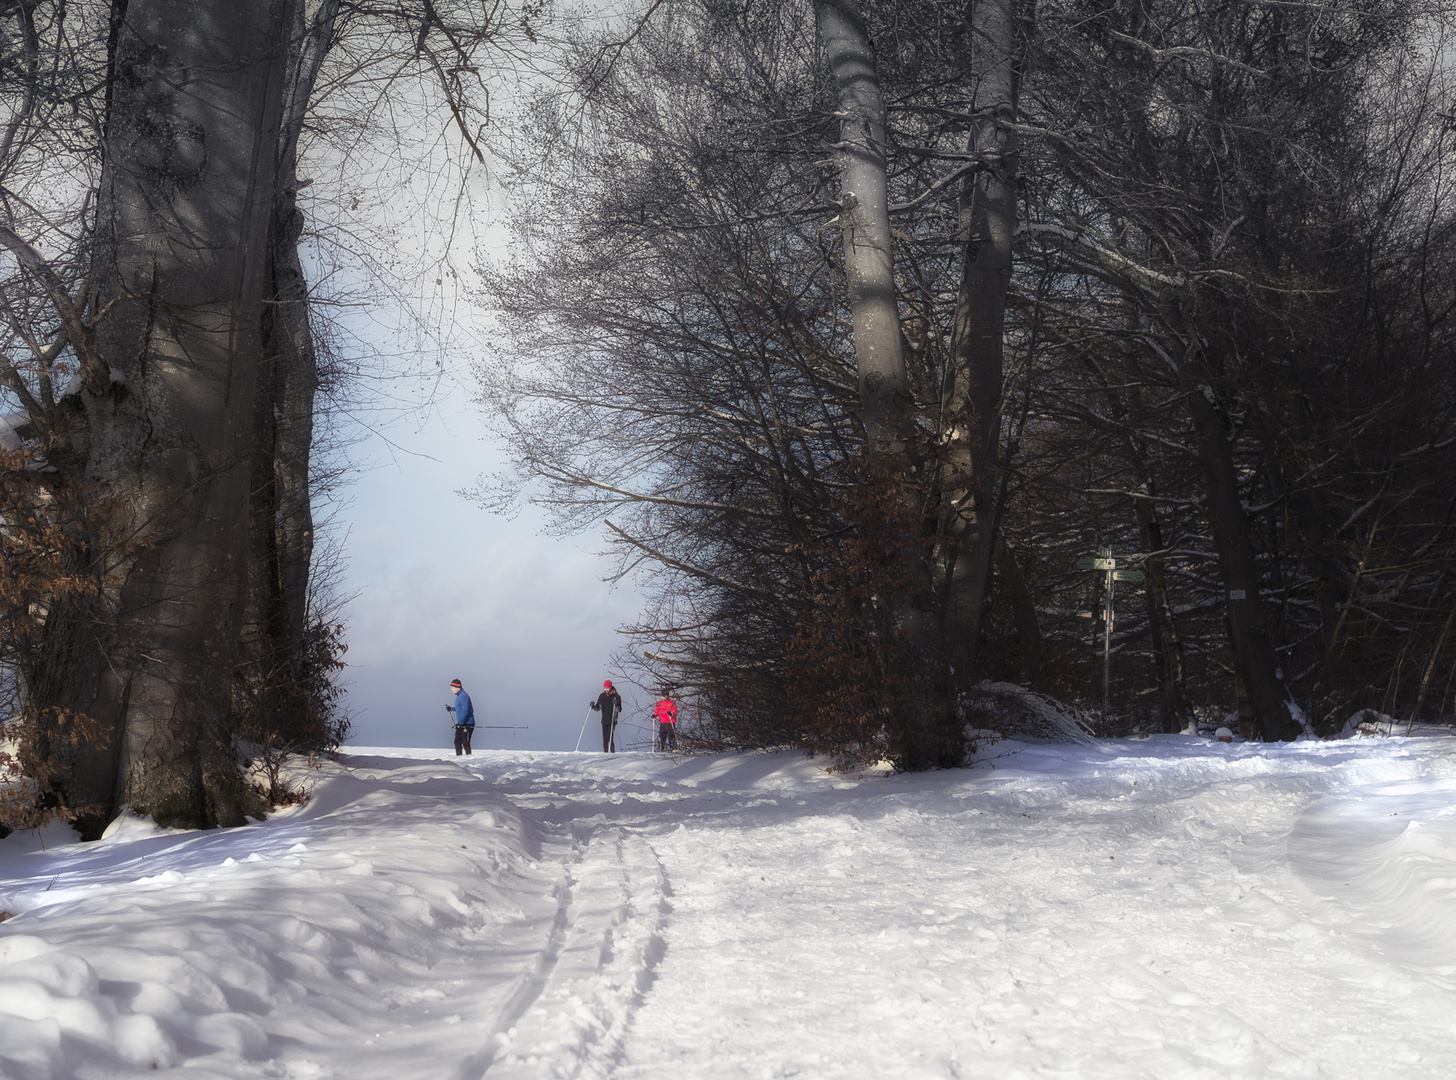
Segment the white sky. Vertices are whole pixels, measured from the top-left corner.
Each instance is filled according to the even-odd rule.
[[[489,514],[457,493],[505,465],[505,448],[488,440],[482,412],[472,402],[471,362],[498,345],[500,337],[472,296],[478,282],[469,267],[482,252],[496,259],[509,251],[510,237],[500,223],[508,207],[493,168],[474,167],[463,177],[460,138],[448,118],[424,112],[407,149],[382,140],[377,158],[357,147],[343,166],[312,157],[300,171],[325,179],[311,194],[314,220],[327,220],[354,191],[374,277],[360,269],[357,234],[347,228],[304,250],[314,287],[343,302],[326,313],[339,329],[339,352],[364,364],[348,459],[353,467],[339,507],[321,507],[344,544],[346,564],[339,592],[354,597],[341,614],[347,628],[347,706],[355,716],[352,743],[445,747],[451,738],[448,683],[458,676],[472,696],[479,725],[529,725],[528,730],[498,731],[477,727],[476,744],[485,748],[572,749],[604,677],[617,681],[626,705],[618,745],[647,738],[646,697],[638,699],[607,665],[622,642],[615,629],[636,619],[642,601],[632,588],[604,583],[612,564],[593,553],[603,546],[596,532],[563,540],[540,535],[541,515],[528,505],[513,520]],[[582,747],[600,746],[600,728],[593,719]]]
[[[590,701],[600,692],[603,678],[620,679],[606,664],[621,640],[614,630],[635,617],[641,602],[632,589],[602,582],[610,563],[591,552],[600,541],[595,534],[561,540],[539,534],[540,515],[529,507],[512,521],[487,513],[456,493],[501,464],[502,452],[481,437],[481,417],[462,392],[444,396],[443,412],[409,417],[387,430],[387,439],[416,457],[390,450],[383,437],[372,437],[352,452],[366,467],[351,484],[351,503],[339,517],[348,531],[343,592],[359,594],[346,608],[349,706],[356,714],[352,743],[418,746],[445,745],[451,736],[448,682],[458,676],[472,696],[479,724],[530,725],[525,731],[477,730],[479,747],[573,749]],[[628,734],[638,702],[620,682],[626,706],[621,734]],[[599,745],[600,727],[593,721],[581,746]]]

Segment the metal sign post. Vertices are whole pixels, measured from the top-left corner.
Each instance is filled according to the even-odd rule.
[[[1145,578],[1144,572],[1136,570],[1119,570],[1110,547],[1100,546],[1095,557],[1085,557],[1077,561],[1077,569],[1102,571],[1105,575],[1103,616],[1104,622],[1103,647],[1103,679],[1102,722],[1106,723],[1109,710],[1110,666],[1110,649],[1114,618],[1114,601],[1115,581],[1142,582]]]

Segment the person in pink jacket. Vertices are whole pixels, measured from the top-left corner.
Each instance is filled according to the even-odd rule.
[[[654,709],[654,715],[659,725],[657,747],[659,751],[677,748],[676,728],[677,716],[677,707],[670,697],[668,690],[664,690]]]

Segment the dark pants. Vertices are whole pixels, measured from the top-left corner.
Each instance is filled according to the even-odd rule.
[[[455,730],[454,744],[456,756],[471,754],[471,738],[474,729],[472,725],[456,725]]]
[[[604,719],[602,723],[603,751],[608,752],[615,753],[615,732],[616,720],[609,721]]]
[[[677,746],[676,731],[676,723],[659,723],[658,747],[659,751],[669,749],[676,750]]]

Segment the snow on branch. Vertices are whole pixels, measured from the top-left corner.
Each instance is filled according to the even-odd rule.
[[[1084,230],[1070,228],[1050,222],[1027,222],[1023,230],[1034,238],[1049,240],[1070,254],[1088,257],[1101,269],[1123,277],[1145,288],[1156,291],[1168,288],[1181,289],[1191,283],[1186,275],[1170,275],[1153,270],[1098,242]]]
[[[1251,75],[1261,77],[1265,75],[1264,71],[1208,48],[1181,46],[1158,48],[1149,43],[1138,38],[1110,29],[1108,35],[1142,50],[1149,55],[1153,62],[1159,64],[1174,60],[1210,62],[1244,72]]]

